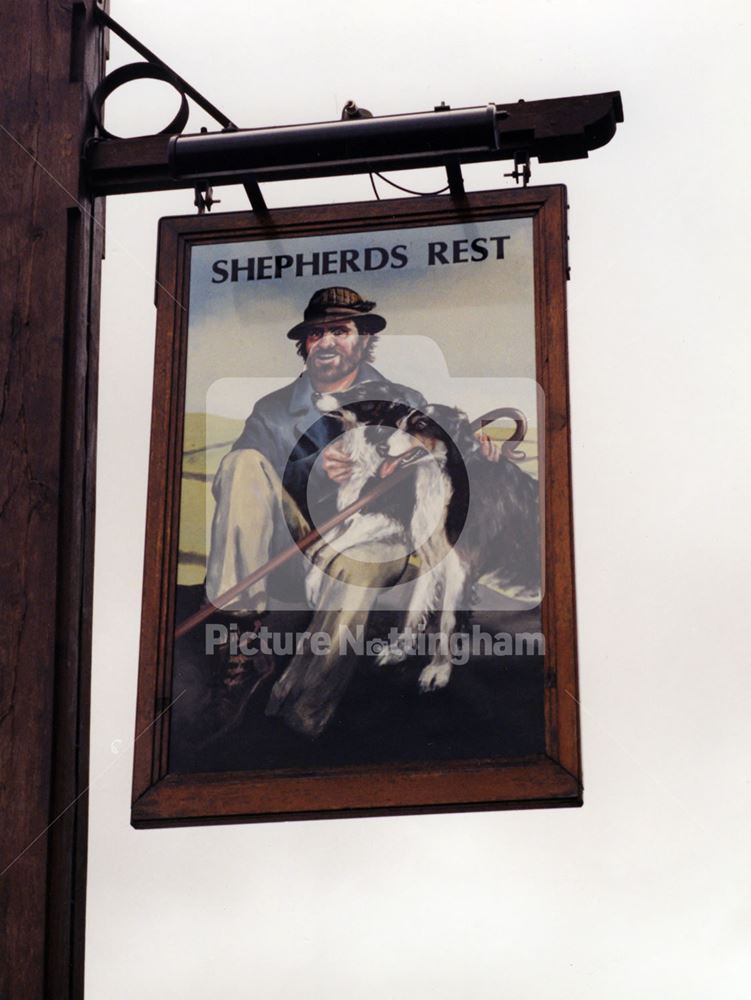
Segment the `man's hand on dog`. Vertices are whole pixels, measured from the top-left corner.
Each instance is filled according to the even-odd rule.
[[[343,450],[335,444],[331,444],[324,449],[322,455],[322,462],[324,470],[331,480],[341,484],[348,481],[352,474],[353,466],[352,460],[347,452]]]
[[[498,462],[502,456],[502,447],[500,442],[493,441],[489,436],[481,431],[477,431],[475,436],[480,444],[482,453],[484,457],[493,462]]]

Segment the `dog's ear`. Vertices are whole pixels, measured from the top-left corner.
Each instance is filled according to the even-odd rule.
[[[381,403],[375,416],[378,423],[388,427],[396,427],[401,419],[410,412],[410,408],[401,402],[385,400]]]

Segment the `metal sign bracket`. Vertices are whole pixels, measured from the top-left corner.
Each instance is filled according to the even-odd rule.
[[[188,96],[227,132],[238,131],[238,126],[195,88],[111,16],[100,1],[95,9],[97,23],[113,32],[143,58],[145,62],[130,63],[111,72],[99,84],[92,98],[92,115],[100,136],[105,139],[116,140],[120,138],[109,132],[103,124],[103,104],[113,91],[132,80],[148,78],[170,83],[181,95],[181,103],[177,115],[158,135],[173,135],[182,133],[189,119]],[[268,209],[258,182],[249,174],[242,182],[252,207],[257,214],[268,214]],[[195,185],[195,203],[200,214],[209,209],[217,200],[212,197],[210,183]]]
[[[96,196],[162,190],[193,189],[198,212],[208,211],[215,202],[212,189],[220,185],[243,184],[253,210],[260,216],[269,214],[260,183],[366,173],[406,192],[418,194],[382,176],[384,172],[437,166],[445,169],[451,194],[456,201],[466,198],[462,166],[471,163],[512,159],[515,168],[505,175],[528,186],[533,155],[542,163],[582,158],[610,141],[624,116],[619,92],[453,109],[443,101],[431,112],[378,116],[348,100],[340,120],[243,130],[107,13],[100,1],[96,14],[99,25],[114,32],[147,61],[123,65],[104,78],[92,97],[92,114],[98,135],[87,142],[82,155],[89,188]],[[105,128],[102,111],[105,99],[117,88],[137,78],[152,78],[171,84],[181,96],[180,108],[171,122],[156,135],[120,139]],[[188,97],[220,125],[222,131],[185,134],[189,113]]]

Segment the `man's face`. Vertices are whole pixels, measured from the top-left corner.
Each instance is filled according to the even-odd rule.
[[[316,380],[324,384],[336,382],[344,378],[358,367],[365,351],[369,339],[368,335],[360,335],[356,323],[350,320],[341,320],[321,323],[309,329],[305,343],[307,354],[307,365]]]

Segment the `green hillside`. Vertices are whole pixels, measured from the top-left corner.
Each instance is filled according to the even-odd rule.
[[[183,467],[181,497],[178,569],[178,585],[200,584],[204,580],[210,530],[214,507],[211,485],[220,462],[242,431],[244,421],[197,413],[187,413],[185,421]]]

